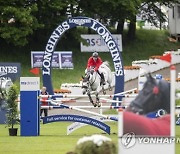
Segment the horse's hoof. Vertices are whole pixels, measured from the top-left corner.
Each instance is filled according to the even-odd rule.
[[[97,105],[96,103],[92,102],[91,102],[94,107],[98,106]]]
[[[101,105],[102,104],[98,103],[98,107],[101,107]]]
[[[94,103],[93,106],[96,107],[98,105]]]
[[[106,91],[103,91],[104,96],[106,93]]]

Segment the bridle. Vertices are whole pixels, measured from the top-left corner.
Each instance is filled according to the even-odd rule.
[[[82,85],[82,88],[87,89],[91,89],[92,86],[95,82],[97,77],[97,73],[96,71],[95,80],[94,78],[93,82],[90,82],[89,80],[90,76],[90,72],[87,72],[86,76],[84,77],[87,79],[86,83],[87,81],[87,85]],[[92,75],[93,75],[93,74],[92,73]]]

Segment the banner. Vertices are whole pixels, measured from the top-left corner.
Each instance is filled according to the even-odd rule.
[[[73,69],[74,65],[73,67],[72,58],[72,52],[60,52],[60,60],[61,64],[60,62],[60,68],[63,69]]]
[[[4,80],[4,79],[13,81],[13,82],[20,77],[21,71],[21,67],[20,63],[7,63],[4,62],[0,63],[0,80]]]
[[[51,65],[52,65],[52,68],[65,69],[73,69],[72,56],[72,51],[61,51],[63,52],[59,51],[55,51],[53,54]],[[44,53],[43,51],[31,51],[31,67],[34,68],[41,68],[43,63],[43,59]]]
[[[109,134],[110,134],[110,127],[104,123],[98,120],[91,118],[83,116],[75,115],[53,115],[51,116],[43,117],[43,124],[52,123],[50,122],[64,121],[68,121],[77,122],[84,123],[90,125],[91,125],[100,129]]]
[[[109,52],[109,50],[105,42],[101,36],[99,35],[93,35],[87,34],[89,35],[81,35],[82,38],[86,40],[87,44],[87,45],[82,43],[81,41],[81,52],[95,52],[93,51],[102,52]],[[122,51],[122,39],[120,34],[113,34],[112,36],[116,43],[119,49],[119,51],[123,52]]]
[[[84,123],[76,122],[72,123],[71,125],[67,126],[67,135],[71,134],[73,132],[78,129],[88,125],[89,124]],[[95,116],[94,116],[90,117],[90,118],[100,121],[104,123],[105,122],[112,122],[112,120],[101,117]],[[116,115],[107,115],[110,117],[114,117],[118,118],[118,116]]]

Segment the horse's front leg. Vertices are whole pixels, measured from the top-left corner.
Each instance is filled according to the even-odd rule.
[[[87,92],[87,94],[91,103],[92,103],[94,107],[98,106],[96,105],[98,104],[94,103],[90,93],[90,92],[91,91]]]
[[[96,103],[99,108],[101,106],[100,101],[98,94],[97,92],[96,95]]]
[[[96,95],[95,93],[96,97],[96,103],[98,106],[99,108],[101,106],[99,96],[99,94],[102,89],[102,88],[103,87],[99,86],[96,91]]]
[[[110,83],[109,84],[108,89],[110,90],[108,91],[112,91],[112,87]]]

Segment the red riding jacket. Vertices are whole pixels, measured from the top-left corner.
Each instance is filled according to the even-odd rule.
[[[87,69],[91,68],[89,67],[94,67],[94,70],[97,71],[100,65],[103,63],[101,58],[99,56],[95,62],[93,59],[93,57],[90,57],[88,60]]]

